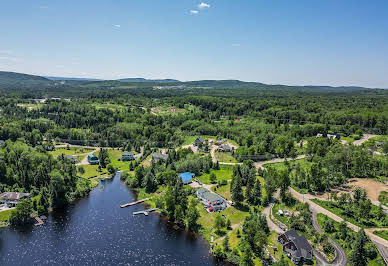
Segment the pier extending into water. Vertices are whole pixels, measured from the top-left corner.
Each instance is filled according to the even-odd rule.
[[[152,208],[154,209],[150,209],[142,211],[133,212],[133,215],[144,214],[146,216],[148,216],[150,212],[152,212],[158,210],[158,208]]]
[[[119,206],[122,208],[123,208],[135,205],[149,200],[149,198],[144,198],[146,199],[139,200],[134,202],[121,205]]]

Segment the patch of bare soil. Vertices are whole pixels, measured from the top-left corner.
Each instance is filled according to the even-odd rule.
[[[350,179],[348,183],[340,187],[332,189],[332,191],[334,191],[338,192],[338,196],[339,196],[343,193],[349,193],[357,188],[365,189],[368,197],[373,203],[378,204],[378,198],[381,192],[384,191],[388,191],[388,185],[378,181],[372,179],[362,178],[352,178],[354,179]],[[327,200],[328,198],[328,193],[323,193],[325,194],[314,195],[317,197],[323,200]]]

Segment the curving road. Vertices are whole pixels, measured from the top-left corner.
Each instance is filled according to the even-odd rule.
[[[347,256],[344,250],[333,240],[329,237],[328,238],[329,243],[333,246],[335,250],[336,258],[330,264],[326,259],[326,258],[322,256],[318,251],[318,257],[315,253],[314,255],[320,259],[324,266],[325,265],[345,266],[347,265]],[[313,226],[320,234],[324,233],[322,229],[318,225],[316,216],[317,214],[316,212],[312,212],[312,216]]]

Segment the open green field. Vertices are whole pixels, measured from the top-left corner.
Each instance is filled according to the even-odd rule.
[[[81,175],[80,176],[84,178],[88,179],[108,174],[108,171],[105,169],[100,169],[103,171],[99,172],[98,169],[98,165],[83,165],[77,167],[83,167],[85,171],[85,173]]]
[[[218,161],[220,162],[233,163],[237,163],[238,161],[232,156],[232,152],[216,152],[215,155]]]
[[[59,156],[63,154],[64,155],[73,155],[86,154],[92,151],[93,151],[93,149],[83,148],[73,147],[69,147],[69,149],[65,147],[63,148],[56,148],[55,151],[50,151],[49,153],[53,155],[53,157],[55,157]]]
[[[372,233],[388,241],[388,230],[384,230],[380,231],[375,231]]]
[[[201,176],[198,177],[198,178],[202,183],[206,184],[210,184],[210,175],[211,173],[215,173],[217,178],[217,181],[225,180],[229,180],[232,179],[233,170],[234,166],[224,165],[220,165],[220,170],[214,170],[212,169],[209,174],[205,174]]]
[[[9,210],[8,210],[0,212],[0,221],[8,221],[10,217],[12,212],[15,210],[13,209]]]

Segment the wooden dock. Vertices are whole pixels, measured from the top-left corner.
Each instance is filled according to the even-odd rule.
[[[150,209],[142,211],[133,212],[133,215],[145,214],[143,215],[148,216],[150,212],[152,212],[158,210],[158,208],[152,208],[154,209]]]
[[[35,219],[37,222],[37,223],[33,225],[38,226],[39,226],[44,224],[43,220],[39,217],[37,217],[39,216],[35,217]]]
[[[119,206],[122,208],[123,208],[135,205],[149,200],[149,198],[144,198],[146,199],[139,200],[134,202],[121,205]]]

